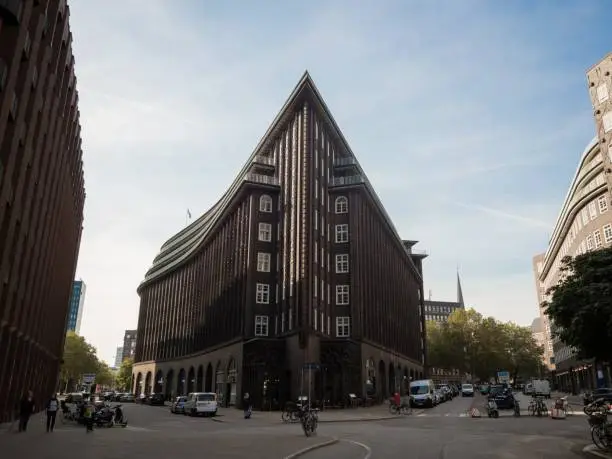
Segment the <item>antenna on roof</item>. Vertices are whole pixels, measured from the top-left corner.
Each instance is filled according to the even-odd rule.
[[[431,301],[432,297],[432,291],[430,288],[429,292],[429,296],[428,300]]]

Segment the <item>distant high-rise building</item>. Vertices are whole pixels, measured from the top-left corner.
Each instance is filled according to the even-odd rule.
[[[120,368],[123,361],[123,347],[117,347],[114,366],[116,368]]]
[[[73,286],[71,295],[68,315],[66,323],[66,331],[72,331],[78,334],[80,333],[81,322],[83,313],[86,288],[86,284],[81,280],[73,281]]]
[[[136,347],[137,330],[125,330],[124,341],[122,353],[122,361],[129,358],[134,359]]]
[[[10,420],[16,404],[26,388],[34,389],[35,403],[40,408],[55,389],[63,350],[71,286],[74,279],[81,238],[85,197],[78,101],[73,52],[73,36],[68,25],[69,11],[66,0],[2,0],[0,6],[0,318],[0,423]]]

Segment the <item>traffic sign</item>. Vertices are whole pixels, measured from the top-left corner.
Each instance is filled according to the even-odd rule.
[[[83,374],[81,379],[83,384],[90,384],[94,382],[96,374]]]
[[[510,380],[510,375],[508,371],[498,371],[497,374],[497,378],[500,383],[508,383]]]

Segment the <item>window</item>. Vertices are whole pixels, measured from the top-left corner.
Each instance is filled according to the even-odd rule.
[[[318,312],[317,308],[314,308],[314,330],[317,331],[318,329]]]
[[[611,243],[612,241],[612,224],[608,224],[603,227],[603,231],[605,243]]]
[[[598,204],[600,213],[603,213],[607,211],[608,209],[607,201],[605,196],[602,196],[598,198]]]
[[[607,85],[604,83],[597,87],[597,98],[600,104],[608,100],[609,96]]]
[[[272,211],[272,204],[273,206],[272,198],[268,195],[262,195],[260,198],[260,203],[259,208],[261,212],[271,213]]]
[[[349,255],[347,254],[337,254],[335,259],[336,263],[336,273],[348,273],[349,271]]]
[[[269,319],[268,316],[255,315],[255,336],[268,336]]]
[[[608,112],[603,115],[602,120],[603,126],[606,133],[612,130],[612,112]]]
[[[591,220],[594,220],[597,216],[597,212],[595,202],[590,202],[588,206],[588,208]]]
[[[259,234],[258,239],[261,241],[270,242],[271,240],[271,231],[272,225],[268,223],[259,223]]]
[[[336,320],[336,336],[339,337],[349,337],[350,335],[350,317],[344,316],[342,317],[337,317]]]
[[[271,257],[270,253],[258,252],[257,263],[257,271],[260,272],[270,272],[270,261]]]
[[[582,221],[583,225],[587,225],[589,220],[588,217],[588,213],[587,209],[583,209],[582,214]]]
[[[348,224],[337,224],[339,225],[335,225],[335,242],[338,243],[345,243],[349,241]]]
[[[596,249],[600,248],[603,244],[601,232],[600,230],[595,230],[593,233],[594,241],[595,245],[595,249]]]
[[[313,217],[314,223],[314,229],[317,230],[318,230],[319,219],[319,215],[318,210],[315,210],[314,213],[314,219]]]
[[[348,305],[349,303],[349,286],[347,285],[337,285],[336,288],[336,305]]]
[[[335,199],[335,213],[338,214],[348,213],[348,200],[345,196],[341,196]]]
[[[265,284],[257,283],[256,286],[256,303],[259,304],[269,304],[270,300],[270,286],[269,284]]]
[[[586,240],[587,250],[589,250],[589,251],[593,249],[593,239],[592,235],[588,235]]]

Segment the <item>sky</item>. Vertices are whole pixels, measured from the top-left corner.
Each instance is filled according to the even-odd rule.
[[[612,49],[606,0],[529,1],[446,0],[313,1],[306,2],[218,0],[74,0],[70,3],[83,141],[86,187],[85,222],[76,276],[86,281],[87,289],[81,333],[97,348],[100,357],[112,364],[125,329],[137,328],[139,304],[136,288],[163,243],[185,225],[188,208],[196,219],[218,200],[240,170],[304,71],[308,70],[402,237],[420,241],[417,247],[429,253],[424,265],[425,290],[436,300],[456,300],[456,273],[459,268],[466,304],[497,319],[528,325],[538,313],[531,258],[544,250],[581,154],[595,132],[584,72]]]

